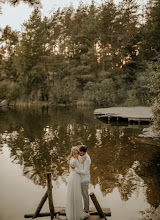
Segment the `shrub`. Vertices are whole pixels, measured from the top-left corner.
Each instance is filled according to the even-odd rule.
[[[115,102],[116,97],[115,92],[115,84],[113,80],[111,79],[106,79],[101,82],[95,84],[91,82],[87,83],[85,87],[84,98],[85,101],[94,103],[95,104],[101,106],[108,106],[114,104]]]
[[[66,77],[64,79],[60,80],[56,80],[53,87],[51,91],[51,97],[54,103],[57,104],[68,104],[73,100],[73,96],[76,88],[76,81],[73,79]]]
[[[3,81],[0,82],[0,99],[3,99],[1,100],[6,99],[7,99],[8,87],[9,85],[8,81],[3,80]]]
[[[19,87],[18,83],[10,81],[6,81],[4,80],[0,82],[0,99],[6,99],[10,101],[14,101],[20,97],[20,85]]]
[[[156,99],[155,101],[152,109],[153,113],[153,129],[156,134],[160,137],[160,93],[159,95]]]

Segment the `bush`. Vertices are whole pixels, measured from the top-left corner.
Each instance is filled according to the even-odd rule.
[[[156,99],[155,101],[152,109],[153,113],[153,129],[156,134],[160,137],[160,93],[159,95]]]
[[[125,106],[139,106],[140,104],[140,103],[137,97],[137,91],[133,89],[128,92],[128,97],[125,102],[124,105]]]
[[[19,87],[18,83],[10,81],[6,81],[4,80],[0,82],[0,99],[7,99],[9,101],[14,101],[20,97],[20,85]]]
[[[88,82],[85,87],[84,98],[85,101],[94,103],[95,104],[99,106],[108,106],[114,104],[115,104],[116,95],[115,93],[116,89],[115,88],[115,84],[113,80],[111,79],[106,79],[101,82],[95,84],[91,82]]]
[[[160,136],[160,55],[159,55],[156,60],[157,60],[156,62],[152,62],[150,66],[149,67],[149,86],[152,100],[153,104],[153,109],[152,107],[153,113],[153,129],[158,136]]]
[[[8,81],[4,81],[4,80],[0,82],[0,99],[3,99],[1,100],[6,99],[7,99],[8,88],[9,84]]]
[[[76,81],[73,79],[66,77],[64,79],[60,80],[56,80],[53,87],[51,91],[51,97],[54,103],[57,104],[69,104],[73,99],[74,94],[76,87]]]

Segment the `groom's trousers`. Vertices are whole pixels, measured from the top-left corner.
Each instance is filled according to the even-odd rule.
[[[82,194],[84,202],[84,207],[86,212],[89,212],[89,196],[88,192],[89,186],[89,181],[85,181],[87,182],[82,182],[81,185]]]

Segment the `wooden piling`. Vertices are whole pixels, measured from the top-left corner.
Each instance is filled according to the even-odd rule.
[[[51,220],[54,218],[55,214],[53,202],[52,191],[52,186],[51,173],[47,173],[47,181],[48,191],[47,189],[48,195],[48,199],[50,212],[51,216]]]
[[[41,213],[37,214],[36,218],[37,217],[44,217],[51,216],[50,212],[45,212],[47,213]],[[34,214],[26,214],[25,213],[24,218],[33,218],[34,216]]]
[[[34,214],[32,218],[34,219],[34,218],[38,217],[39,214],[44,204],[47,199],[48,195],[48,189],[42,198]]]
[[[98,202],[98,201],[94,193],[93,192],[91,193],[90,194],[91,199],[95,206],[95,207],[101,218],[105,218],[107,220],[105,214],[104,214],[100,205]]]
[[[55,217],[58,213],[59,216],[66,216],[65,207],[58,207],[56,208],[55,209]],[[90,208],[90,209],[89,213],[91,217],[93,217],[99,215],[99,214],[95,208]],[[47,217],[51,216],[50,212],[43,212],[45,213],[40,213],[36,216],[39,217]],[[105,215],[106,216],[111,216],[111,212],[109,208],[105,208],[104,207],[103,212]],[[24,217],[27,218],[33,218],[34,214],[25,214]]]
[[[27,214],[23,216],[26,218],[33,218],[40,217],[51,216],[51,220],[53,219],[53,218],[56,220],[58,218],[55,218],[57,214],[59,215],[66,216],[65,209],[66,208],[56,208],[56,212],[53,204],[52,189],[52,184],[51,173],[47,173],[47,190],[43,197],[42,198],[34,214]],[[95,215],[99,215],[102,218],[106,219],[106,214],[107,216],[111,216],[111,214],[110,209],[105,209],[103,213],[101,206],[100,208],[100,206],[94,193],[90,193],[90,196],[95,206],[96,210],[94,209],[90,210],[90,215],[95,216]],[[48,197],[49,204],[49,208],[50,212],[40,213],[41,210],[43,206],[47,199]],[[97,213],[96,211],[97,209]]]

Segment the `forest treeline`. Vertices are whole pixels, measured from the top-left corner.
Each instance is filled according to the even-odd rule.
[[[0,45],[1,54],[0,57],[0,100],[7,99],[10,101],[30,102],[39,100],[44,101],[48,101],[54,104],[82,104],[108,107],[109,106],[125,105],[129,106],[138,105],[150,105],[152,100],[158,100],[158,96],[160,89],[160,68],[159,64],[160,46],[160,0],[149,1],[142,12],[136,0],[122,0],[117,6],[114,1],[110,0],[97,5],[93,0],[91,5],[86,5],[81,2],[76,10],[71,6],[53,11],[50,17],[42,17],[40,9],[36,6],[29,19],[24,24],[21,32],[13,30],[8,26],[1,30]]]

